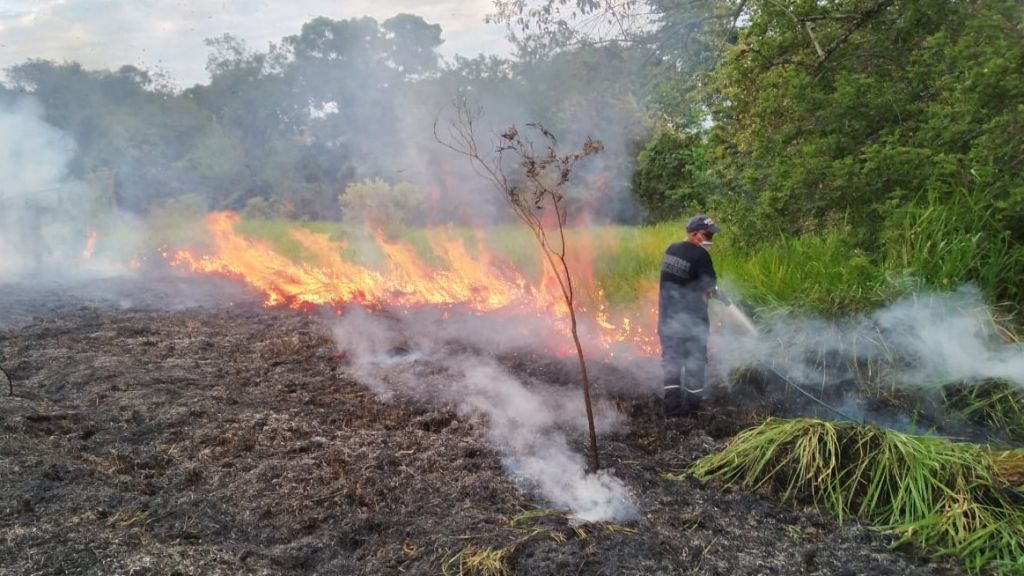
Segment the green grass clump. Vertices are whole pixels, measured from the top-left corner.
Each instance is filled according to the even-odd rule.
[[[596,250],[595,269],[595,279],[610,303],[615,304],[633,303],[644,298],[656,291],[660,275],[661,260],[666,249],[671,243],[681,241],[685,235],[684,223],[671,222],[647,227],[634,227],[622,226],[602,228],[605,240]]]
[[[726,251],[722,254],[715,254],[716,267],[724,277],[737,286],[748,303],[760,309],[811,311],[832,316],[876,307],[894,295],[884,269],[875,264],[865,253],[855,248],[845,232],[837,230],[818,236],[784,237],[775,243],[763,246],[751,252]]]
[[[1011,231],[1013,218],[1018,218],[990,190],[958,188],[949,194],[924,196],[893,212],[886,223],[884,260],[886,268],[920,279],[929,286],[950,289],[970,281],[980,287],[993,302],[1011,302],[1016,306],[1024,305],[1024,284],[1020,280],[1024,275],[1024,247]]]
[[[898,544],[911,543],[940,553],[957,555],[974,574],[988,569],[1000,574],[1021,574],[1024,567],[1024,510],[1013,501],[1004,471],[1024,464],[1024,452],[995,453],[980,445],[951,442],[942,438],[904,434],[871,426],[806,419],[787,420],[773,419],[737,435],[724,450],[699,460],[690,472],[703,481],[715,480],[747,490],[769,490],[780,494],[783,501],[808,501],[841,519],[855,516],[898,535]]]
[[[974,424],[991,427],[1005,434],[1007,439],[1016,442],[1024,442],[1024,391],[1004,381],[992,380],[975,384],[969,383],[948,387],[944,390],[944,398],[946,406],[960,414],[968,421]]]

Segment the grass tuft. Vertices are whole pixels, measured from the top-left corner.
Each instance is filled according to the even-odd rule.
[[[1003,574],[1020,574],[1024,568],[1024,510],[1017,504],[1013,481],[1024,467],[1024,451],[994,452],[980,445],[951,442],[942,438],[904,434],[871,426],[806,419],[787,420],[773,419],[737,435],[724,450],[699,460],[690,471],[701,481],[718,481],[741,489],[771,491],[787,502],[806,501],[836,516],[840,521],[853,515],[897,535],[897,544],[911,543],[940,553],[957,555],[972,573],[988,570]]]
[[[518,545],[514,544],[500,548],[481,548],[470,546],[449,557],[442,563],[442,575],[447,576],[507,576],[510,572],[506,562]]]
[[[547,538],[559,544],[565,543],[571,540],[584,540],[594,535],[601,534],[631,537],[637,534],[636,530],[620,524],[580,522],[568,512],[552,509],[536,509],[524,511],[510,519],[509,525],[523,535],[503,547],[483,547],[472,545],[448,556],[442,562],[442,576],[506,576],[510,574],[509,561],[515,552],[528,543],[538,538]]]
[[[1006,435],[1007,439],[1014,442],[1024,442],[1024,391],[1008,382],[997,380],[990,380],[979,383],[966,383],[944,388],[944,399],[946,406],[961,415],[972,424],[990,427]]]

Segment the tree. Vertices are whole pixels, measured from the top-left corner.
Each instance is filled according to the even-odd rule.
[[[779,231],[808,233],[844,224],[865,231],[863,248],[877,248],[878,226],[893,209],[924,193],[950,196],[955,190],[979,187],[1006,200],[1007,216],[1021,210],[1013,191],[1022,187],[1020,147],[1009,142],[1020,141],[1024,100],[1024,50],[1019,3],[1009,0],[942,1],[922,3],[870,0],[785,3],[762,0],[722,65],[714,75],[712,85],[718,95],[714,112],[719,174],[735,193],[733,215],[747,220],[745,229],[766,239]]]
[[[701,128],[707,117],[704,77],[717,65],[723,52],[735,42],[737,27],[751,12],[753,1],[743,0],[494,0],[495,12],[489,19],[507,26],[509,38],[517,48],[519,60],[529,64],[548,59],[553,54],[589,47],[615,44],[627,48],[634,56],[635,89],[647,103],[677,126],[693,130]]]
[[[557,142],[553,134],[539,124],[528,125],[543,141],[540,150],[532,140],[513,126],[502,133],[494,153],[479,149],[476,130],[481,111],[472,110],[465,99],[458,99],[454,107],[454,117],[449,124],[446,137],[440,134],[437,121],[433,127],[436,140],[451,150],[467,157],[480,173],[496,187],[517,216],[532,232],[551,271],[555,275],[569,314],[571,333],[579,361],[581,385],[589,428],[592,472],[599,470],[599,459],[586,361],[577,327],[573,276],[568,264],[565,230],[567,211],[565,190],[577,162],[602,150],[601,142],[587,139],[580,150],[559,155],[555,149]],[[512,171],[503,161],[511,155],[516,169]]]
[[[123,208],[140,212],[147,209],[155,194],[172,195],[184,193],[191,188],[189,179],[180,177],[176,165],[187,153],[198,134],[202,133],[203,118],[193,103],[176,98],[157,77],[144,70],[127,65],[115,71],[90,71],[75,63],[58,64],[44,60],[31,60],[9,69],[8,77],[13,89],[31,95],[44,106],[47,122],[69,133],[78,145],[69,169],[72,176],[81,177],[91,173],[108,172],[115,174],[119,193],[119,205]]]
[[[683,134],[665,129],[653,138],[638,156],[633,185],[634,193],[646,211],[645,220],[654,223],[680,218],[685,210],[706,211],[706,190],[700,189],[707,170],[707,147],[698,136]]]

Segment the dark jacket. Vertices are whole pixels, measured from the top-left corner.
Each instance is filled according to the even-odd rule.
[[[708,309],[703,293],[717,285],[716,275],[710,255],[705,248],[690,242],[680,242],[669,245],[663,257],[660,275],[658,333],[664,336],[681,336],[690,333],[706,333],[708,328]]]

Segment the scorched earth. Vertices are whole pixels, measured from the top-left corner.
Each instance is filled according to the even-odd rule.
[[[595,397],[622,413],[622,424],[600,436],[602,465],[631,491],[638,511],[630,520],[592,523],[575,519],[515,476],[489,438],[486,416],[398,391],[381,399],[335,342],[336,313],[263,308],[259,297],[225,279],[170,276],[156,278],[91,281],[72,285],[41,282],[0,285],[0,362],[14,381],[11,397],[4,381],[0,405],[0,574],[443,574],[472,573],[474,553],[490,551],[514,574],[645,575],[668,574],[956,574],[951,564],[929,562],[908,549],[892,550],[887,536],[850,522],[839,525],[809,509],[793,509],[757,495],[732,492],[672,478],[766,412],[720,394],[695,417],[664,421],[650,389],[614,366],[598,366],[594,379]],[[463,357],[479,355],[530,385],[576,389],[573,363],[528,349],[489,357],[470,342],[449,342]],[[449,369],[427,358],[407,363],[427,384],[445,379]],[[588,443],[577,425],[565,430],[571,450],[583,455]]]

